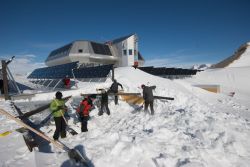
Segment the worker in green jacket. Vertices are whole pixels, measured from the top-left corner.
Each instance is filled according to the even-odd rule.
[[[66,100],[62,99],[63,94],[59,91],[55,93],[56,98],[50,103],[50,109],[54,117],[54,118],[56,129],[53,136],[54,140],[58,140],[60,134],[62,139],[66,137],[66,124],[64,116],[65,111],[67,111],[67,107],[65,105],[65,101]]]

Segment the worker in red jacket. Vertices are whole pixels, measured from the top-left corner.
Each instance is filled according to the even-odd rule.
[[[93,105],[91,97],[87,96],[89,97],[84,98],[81,102],[78,108],[77,109],[77,113],[81,121],[81,131],[83,132],[87,132],[88,130],[87,126],[89,118],[89,113]]]
[[[66,89],[70,89],[70,87],[71,83],[69,82],[71,82],[69,76],[67,74],[63,80],[64,84],[64,85]]]

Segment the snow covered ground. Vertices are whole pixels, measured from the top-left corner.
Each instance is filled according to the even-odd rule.
[[[140,84],[157,85],[154,95],[174,97],[174,101],[155,100],[155,115],[150,115],[142,110],[138,111],[135,109],[139,106],[132,106],[123,101],[119,100],[119,105],[114,105],[114,101],[110,100],[109,106],[111,111],[111,115],[97,116],[98,108],[94,109],[91,113],[91,119],[89,122],[88,132],[73,136],[69,135],[61,141],[70,147],[76,147],[81,149],[96,167],[116,167],[129,166],[133,167],[192,166],[225,166],[229,167],[242,166],[249,166],[250,162],[250,105],[249,101],[250,94],[249,81],[250,67],[220,69],[201,72],[195,78],[184,80],[170,80],[151,75],[130,67],[125,67],[121,68],[117,68],[115,72],[117,81],[122,83],[124,88],[125,92],[141,92]],[[42,153],[37,151],[29,152],[23,141],[21,134],[14,132],[7,136],[0,138],[0,166],[71,166],[66,153],[53,147],[54,153]],[[74,109],[79,102],[80,98],[80,93],[91,93],[96,92],[96,88],[107,88],[112,84],[109,78],[105,83],[80,83],[80,89],[67,91],[63,92],[64,97],[70,95],[75,97],[67,103],[71,118],[69,121],[70,127],[80,132],[80,123],[75,120]],[[203,84],[214,83],[223,85],[222,93],[218,94],[208,92],[199,88],[191,86],[196,83]],[[55,92],[50,93],[41,93],[29,100],[15,101],[20,104],[26,102],[32,104],[42,100],[46,101],[51,100],[54,96]],[[1,124],[0,131],[12,130],[18,127],[15,122],[7,119],[1,115],[0,120]],[[14,114],[9,101],[6,102],[2,100],[0,103],[0,107],[9,112]],[[49,136],[53,135],[54,127],[53,122],[42,129]],[[236,93],[234,97],[227,96],[229,91],[235,91]]]

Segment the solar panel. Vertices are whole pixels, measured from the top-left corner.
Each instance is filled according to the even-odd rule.
[[[73,62],[75,63],[69,63],[67,64],[50,67],[36,69],[27,77],[30,79],[62,79],[67,75],[71,78],[73,78],[72,69],[76,78],[106,78],[112,68],[113,65],[106,65],[93,67],[81,68],[77,69],[77,62]],[[51,84],[52,85],[55,83]]]
[[[105,65],[101,66],[91,67],[75,69],[73,71],[76,78],[103,78],[108,77],[106,76],[110,73],[110,69],[111,70],[113,65]]]
[[[64,54],[68,52],[69,52],[70,48],[72,47],[72,43],[69,44],[64,46],[51,52],[49,56],[47,57],[49,58],[55,56],[55,55]]]
[[[173,68],[166,68],[165,71],[165,75],[174,75],[174,73],[175,69]]]
[[[95,54],[110,55],[112,56],[110,49],[108,45],[101,44],[93,42],[91,42],[91,45]]]
[[[169,68],[161,67],[155,68],[151,66],[149,67],[140,67],[138,68],[145,72],[149,73],[153,75],[159,76],[166,75],[196,75],[197,71],[197,70],[188,69],[176,68]]]

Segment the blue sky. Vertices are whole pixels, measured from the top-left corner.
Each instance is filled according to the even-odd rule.
[[[1,0],[0,9],[0,58],[6,58],[16,54],[16,58],[28,63],[41,65],[52,50],[71,42],[75,40],[85,39],[102,42],[133,33],[137,33],[139,37],[139,50],[147,61],[147,65],[166,66],[177,66],[181,65],[185,66],[198,63],[215,63],[227,57],[231,56],[238,47],[246,42],[250,41],[250,0],[150,0],[121,0],[93,0],[89,1],[79,0],[63,0],[59,1],[55,0]]]

